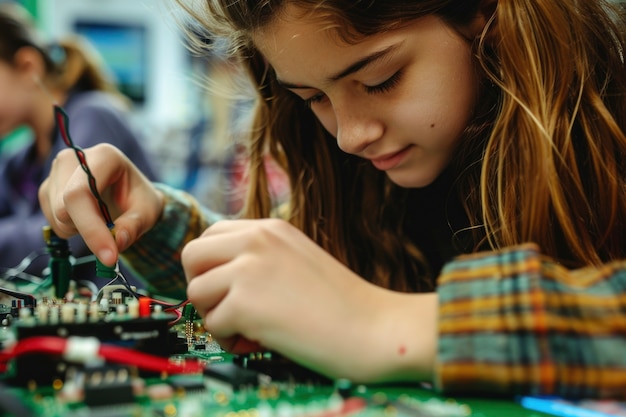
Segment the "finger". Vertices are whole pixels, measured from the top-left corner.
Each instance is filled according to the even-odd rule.
[[[39,188],[38,192],[38,196],[41,209],[44,215],[49,223],[55,223],[54,218],[52,207],[50,201],[50,197],[51,182],[49,178],[46,178],[42,183]]]
[[[275,248],[284,241],[292,241],[301,233],[286,221],[278,219],[248,219],[246,220],[225,220],[217,222],[206,230],[201,237],[187,244],[182,253],[183,266],[188,279],[206,270],[229,261],[242,254],[255,252],[259,253],[268,249]]]
[[[68,193],[65,193],[66,209],[73,222],[74,226],[85,242],[88,247],[96,256],[103,263],[110,266],[114,265],[118,257],[118,251],[116,243],[113,237],[113,232],[106,223],[99,209],[98,204],[94,197],[91,193],[83,192],[79,192],[75,189]]]
[[[60,197],[64,200],[62,204],[57,203],[59,207],[63,207],[78,232],[82,237],[88,247],[104,264],[112,266],[117,261],[118,249],[110,228],[113,224],[108,224],[101,206],[89,184],[86,174],[82,169],[77,168],[70,177],[64,191]],[[96,183],[99,194],[102,188],[108,187],[109,181],[115,181],[115,174],[112,170],[114,164],[109,164],[102,168],[102,164],[98,164],[97,159],[91,168],[97,170],[100,179],[109,179]],[[57,217],[62,216],[63,209],[56,213]],[[64,220],[60,218],[61,223]]]
[[[215,339],[222,348],[227,351],[234,354],[243,354],[263,351],[264,349],[261,344],[257,343],[239,335],[227,338],[219,338],[215,337]]]
[[[229,292],[231,284],[231,280],[229,276],[225,274],[220,274],[215,270],[204,274],[190,281],[187,287],[187,297],[202,317],[205,317],[209,311],[215,308],[226,297]]]
[[[219,343],[227,350],[232,351],[241,335],[242,328],[238,325],[242,315],[234,313],[237,311],[233,307],[230,279],[222,279],[228,275],[223,274],[221,278],[214,276],[193,280],[188,287],[188,297],[200,315],[203,319],[204,326],[214,338],[220,341]],[[240,347],[243,352],[243,346]]]
[[[183,249],[181,255],[181,260],[184,271],[188,281],[199,275],[216,267],[231,261],[237,256],[243,253],[250,244],[248,244],[250,228],[229,228],[217,234],[204,235],[187,243]]]
[[[273,219],[237,219],[235,220],[227,219],[216,222],[206,229],[202,236],[213,236],[226,233],[232,233],[238,231],[250,231],[256,228],[264,228],[273,229],[282,227],[282,225],[287,225],[288,223],[281,219]]]

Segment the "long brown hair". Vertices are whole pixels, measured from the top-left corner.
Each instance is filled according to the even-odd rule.
[[[484,76],[475,120],[468,126],[454,163],[458,173],[457,190],[468,214],[476,248],[496,249],[528,241],[537,242],[545,253],[569,266],[590,265],[625,256],[626,250],[625,122],[626,112],[625,24],[612,4],[599,0],[576,2],[565,0],[425,0],[408,2],[404,0],[281,0],[243,1],[203,0],[204,9],[187,8],[212,35],[229,39],[233,53],[240,58],[250,73],[259,95],[250,145],[250,185],[244,217],[270,217],[272,208],[262,156],[269,152],[287,171],[292,189],[289,220],[341,261],[374,283],[398,290],[419,290],[431,288],[426,263],[405,232],[405,222],[411,215],[404,203],[411,192],[393,185],[385,176],[354,156],[344,154],[303,103],[278,85],[273,72],[253,46],[253,31],[272,22],[287,1],[326,19],[346,42],[358,41],[362,37],[392,29],[428,14],[436,14],[454,26],[468,24],[479,10],[491,18],[482,35],[473,42],[477,70]]]
[[[106,72],[98,54],[86,40],[78,36],[69,36],[57,42],[45,42],[38,33],[31,17],[26,10],[15,4],[0,4],[0,60],[12,65],[15,54],[23,47],[30,47],[39,51],[42,56],[45,66],[46,76],[44,82],[49,88],[66,93],[71,90],[88,91],[96,90],[110,92],[121,98],[128,105],[128,100],[119,93],[111,76]]]

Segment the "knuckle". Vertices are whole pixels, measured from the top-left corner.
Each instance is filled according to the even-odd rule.
[[[196,241],[197,240],[192,240],[184,245],[181,251],[181,261],[184,267],[185,266],[190,262],[192,257],[192,253],[194,252],[195,248],[194,248]]]
[[[53,164],[62,164],[69,160],[70,161],[74,161],[75,158],[73,150],[65,148],[65,149],[60,150],[56,155],[53,161]]]

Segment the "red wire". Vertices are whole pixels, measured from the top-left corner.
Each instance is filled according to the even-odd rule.
[[[194,361],[190,362],[184,362],[181,364],[171,362],[167,359],[137,351],[109,344],[103,344],[100,348],[99,352],[105,359],[138,367],[140,369],[158,372],[175,373],[198,373],[203,371],[203,366],[199,363]]]
[[[33,337],[21,340],[7,350],[0,353],[0,360],[4,362],[15,357],[27,354],[34,353],[57,354],[62,354],[67,344],[67,340],[59,337],[39,336],[41,337]]]
[[[195,361],[188,361],[181,363],[174,363],[165,358],[109,344],[101,344],[99,348],[98,354],[108,361],[135,366],[140,369],[157,372],[163,372],[175,374],[186,373],[201,373],[203,370],[203,365]],[[65,351],[67,347],[67,339],[59,337],[49,336],[38,336],[25,339],[18,342],[12,347],[0,353],[0,370],[10,360],[22,355],[37,353],[41,354],[62,355]]]

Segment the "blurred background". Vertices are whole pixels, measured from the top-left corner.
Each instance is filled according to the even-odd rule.
[[[116,81],[120,90],[133,101],[132,120],[145,139],[146,147],[155,161],[162,181],[190,192],[208,207],[225,214],[234,214],[241,208],[244,177],[242,160],[236,142],[245,129],[246,115],[251,103],[242,97],[235,99],[211,92],[206,88],[207,80],[217,87],[235,70],[223,57],[194,55],[188,50],[183,32],[184,23],[174,17],[175,1],[170,0],[1,0],[20,4],[31,13],[41,34],[51,42],[70,34],[81,34],[102,57],[103,63]],[[29,133],[22,128],[5,138],[0,138],[0,154],[12,152],[29,142]],[[279,172],[269,165],[273,192],[278,202],[287,195],[287,187]],[[612,0],[623,4],[626,0]]]
[[[78,34],[84,37],[99,54],[121,91],[133,101],[132,120],[146,141],[146,147],[155,161],[163,182],[187,190],[212,209],[227,214],[235,213],[241,206],[242,161],[238,157],[236,139],[244,127],[250,102],[240,98],[236,99],[209,92],[205,87],[207,79],[217,86],[234,68],[223,57],[209,56],[198,56],[188,50],[180,21],[173,16],[173,0],[0,0],[6,3],[14,2],[20,4],[31,13],[42,36],[47,40],[53,41],[69,34]],[[23,128],[0,140],[0,154],[12,152],[30,142],[29,132]],[[284,184],[279,180],[275,181],[277,194],[285,193]]]

